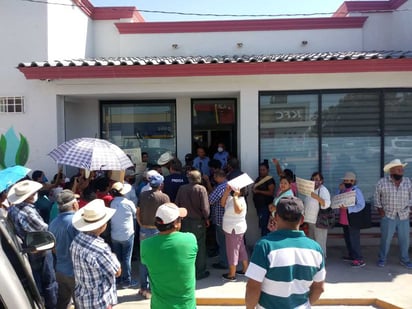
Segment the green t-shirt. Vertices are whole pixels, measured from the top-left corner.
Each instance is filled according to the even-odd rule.
[[[191,233],[174,232],[170,234],[164,235],[159,234],[153,237],[143,240],[141,244],[141,262],[147,266],[150,278],[151,289],[152,293],[151,304],[151,309],[162,309],[166,308],[175,309],[192,309],[196,308],[195,290],[195,261],[198,249],[195,236]]]

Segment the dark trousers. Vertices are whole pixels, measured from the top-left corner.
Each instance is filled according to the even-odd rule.
[[[261,230],[261,236],[264,236],[269,233],[269,232],[268,228],[267,228],[270,215],[268,208],[268,206],[264,206],[266,207],[262,207],[256,208],[258,219],[259,226]]]
[[[46,309],[52,308],[56,308],[57,301],[58,287],[55,274],[53,256],[50,250],[39,254],[30,254],[29,259],[32,270],[33,276],[40,294],[44,299]]]
[[[70,303],[72,297],[74,301],[74,296],[75,280],[73,276],[69,276],[59,272],[56,272],[56,279],[58,283],[58,290],[57,309],[67,309],[67,308]]]
[[[360,234],[360,229],[352,226],[343,226],[344,239],[345,241],[346,247],[348,251],[348,255],[352,258],[356,260],[362,260],[363,258],[362,253],[361,255]]]
[[[197,240],[198,250],[195,263],[196,269],[196,277],[202,277],[206,271],[206,258],[207,254],[206,249],[206,228],[205,221],[200,219],[185,218],[182,222],[181,232],[190,232],[194,234]]]

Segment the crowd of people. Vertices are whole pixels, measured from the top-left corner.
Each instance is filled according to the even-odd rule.
[[[155,164],[148,164],[143,177],[139,177],[133,168],[127,169],[120,179],[112,171],[98,172],[81,170],[68,180],[60,169],[50,184],[42,171],[34,171],[31,177],[18,182],[1,195],[2,207],[15,226],[16,232],[23,240],[27,232],[48,230],[55,235],[56,243],[55,250],[28,254],[36,284],[44,299],[46,308],[67,308],[71,301],[78,308],[110,308],[117,303],[117,289],[139,287],[140,298],[151,299],[151,308],[195,308],[195,282],[209,276],[206,257],[216,255],[218,260],[212,267],[223,270],[222,279],[226,281],[236,281],[238,276],[247,276],[246,303],[248,308],[277,306],[288,308],[315,302],[323,292],[328,229],[318,223],[319,212],[331,207],[331,194],[324,185],[322,173],[315,171],[309,179],[314,182],[314,191],[300,200],[298,196],[296,178],[293,171],[281,168],[278,159],[271,160],[279,177],[278,181],[269,173],[269,160],[259,164],[259,175],[250,189],[230,187],[229,181],[243,174],[238,160],[230,156],[221,142],[216,153],[209,159],[204,148],[198,147],[195,156],[187,153],[184,165],[169,152],[162,154]],[[406,164],[397,159],[385,165],[384,172],[388,174],[376,185],[375,204],[382,218],[380,251],[377,266],[384,267],[394,231],[398,233],[402,265],[412,270],[408,253],[409,243],[409,210],[412,193],[412,181],[402,175]],[[362,267],[366,265],[361,252],[360,231],[364,226],[365,198],[356,183],[356,174],[349,170],[343,176],[336,194],[355,192],[355,203],[351,205],[340,205],[337,210],[348,254],[342,258],[351,262],[351,267]],[[246,218],[248,194],[251,194],[262,238],[256,243],[250,260],[245,243],[245,234],[248,227]],[[139,260],[139,279],[132,277],[132,259]],[[142,153],[142,161],[148,163],[148,153]]]

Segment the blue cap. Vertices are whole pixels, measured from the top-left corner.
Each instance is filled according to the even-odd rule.
[[[150,176],[149,180],[150,182],[150,186],[156,188],[160,186],[163,182],[164,181],[164,177],[158,173],[151,176]]]

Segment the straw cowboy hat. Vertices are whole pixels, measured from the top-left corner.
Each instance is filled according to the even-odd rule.
[[[162,154],[159,158],[157,162],[158,165],[164,165],[168,163],[175,158],[171,155],[171,153],[170,152],[166,152]]]
[[[75,228],[80,231],[83,232],[93,231],[101,227],[111,219],[114,214],[116,210],[106,207],[102,199],[95,199],[87,204],[82,208],[75,213],[72,220],[72,223]]]
[[[395,159],[393,160],[387,164],[385,165],[383,170],[385,173],[389,173],[390,169],[394,167],[399,166],[405,167],[407,164],[408,163],[403,163],[399,160],[401,159]]]
[[[111,188],[112,190],[116,190],[118,192],[122,195],[124,195],[131,191],[132,188],[130,184],[119,182],[117,182],[113,184]]]
[[[29,180],[26,180],[19,182],[12,186],[9,191],[7,197],[10,204],[18,204],[24,201],[31,196],[41,189],[44,186],[40,183],[35,181]]]

